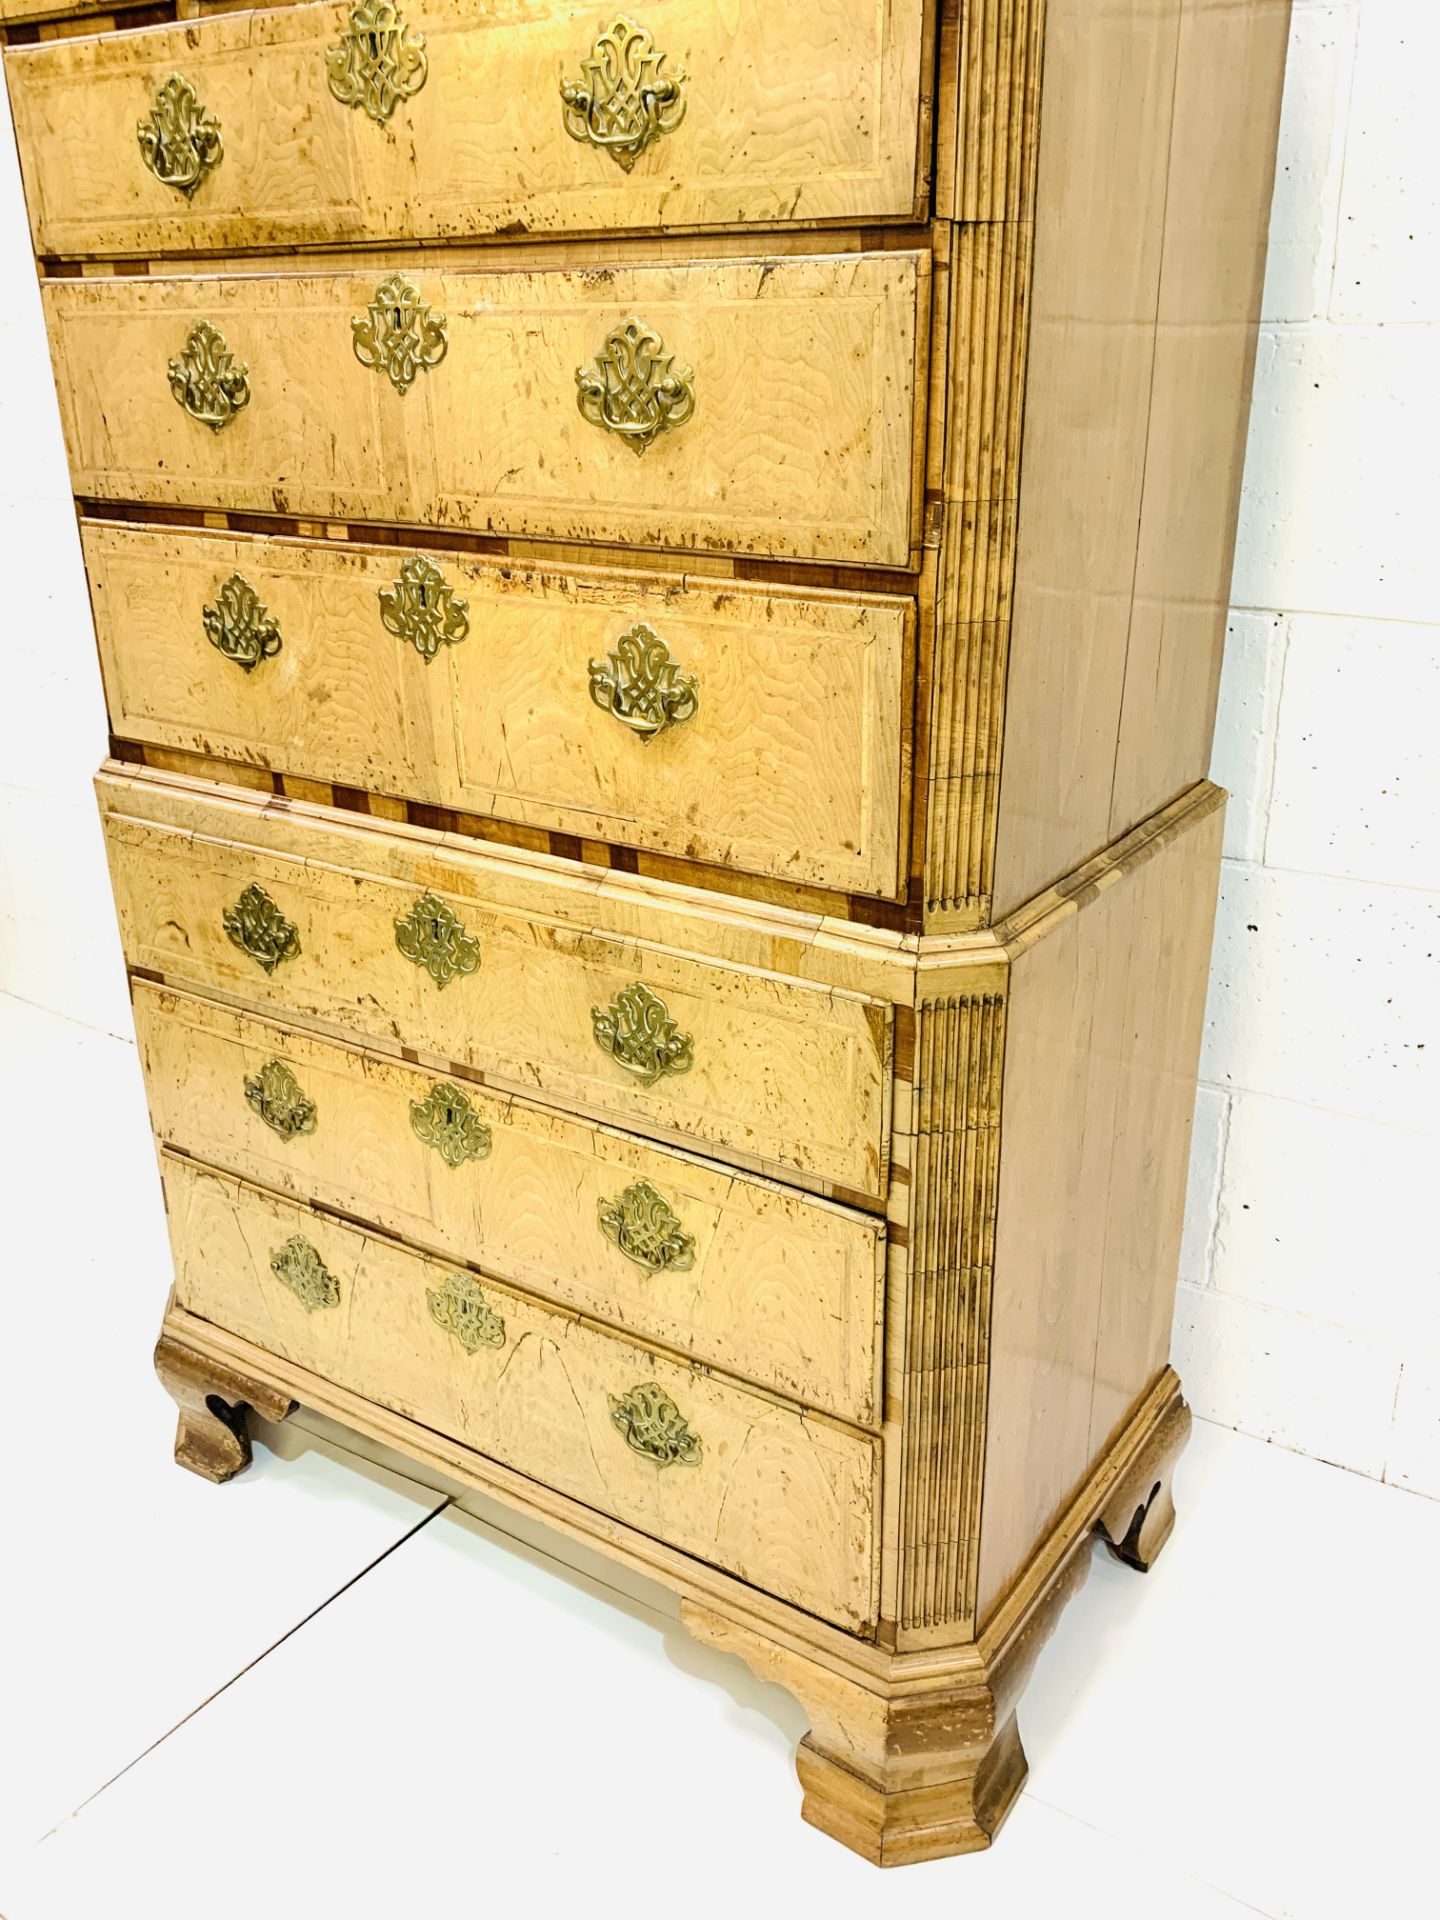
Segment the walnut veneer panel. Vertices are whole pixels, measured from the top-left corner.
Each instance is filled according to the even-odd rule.
[[[914,609],[905,602],[590,569],[546,570],[426,550],[466,609],[467,637],[428,658],[383,624],[380,595],[395,591],[404,549],[191,535],[87,522],[83,538],[113,730],[122,737],[597,839],[606,839],[843,890],[894,896],[900,884],[903,729],[899,709]],[[639,736],[591,697],[590,663],[603,662],[636,623],[646,623],[698,690],[694,716],[650,739]],[[280,651],[247,672],[206,640],[205,611],[236,572],[260,598],[279,629]]]
[[[624,170],[610,154],[567,133],[559,80],[576,81],[607,16],[597,7],[544,0],[412,0],[400,13],[424,43],[425,83],[383,127],[331,96],[325,54],[339,44],[349,8],[308,6],[216,17],[202,23],[17,52],[10,60],[11,87],[37,252],[44,254],[145,254],[416,239],[915,218],[922,196],[922,99],[930,63],[920,0],[728,0],[648,0],[635,16],[664,56],[657,81],[682,72],[683,118]],[[186,78],[221,129],[224,156],[191,198],[164,184],[144,165],[135,129],[173,72]]]
[[[411,1106],[428,1101],[438,1081],[435,1073],[138,981],[132,997],[156,1139],[250,1182],[366,1220],[433,1253],[478,1265],[491,1274],[688,1356],[863,1425],[876,1423],[884,1225],[875,1220],[469,1082],[458,1088],[488,1136],[482,1152],[450,1163],[413,1126]],[[599,1213],[641,1181],[661,1196],[690,1244],[671,1265],[646,1267],[627,1257],[600,1228]],[[313,1108],[308,1129],[288,1137],[266,1122],[246,1090],[274,1059],[285,1063]]]
[[[992,1610],[1166,1362],[1173,1311],[1224,812],[1214,807],[1107,889],[1024,945],[1012,962],[995,1219],[978,1598],[981,1619]]]
[[[1205,774],[1225,625],[1288,29],[1290,0],[1048,0],[1024,434],[1018,448],[1019,505],[1004,751],[993,897],[998,919]]]
[[[915,253],[753,263],[466,274],[415,268],[410,276],[425,302],[448,319],[448,353],[403,394],[353,351],[351,317],[365,315],[382,276],[347,274],[47,282],[45,304],[74,486],[79,495],[460,527],[492,533],[906,566],[919,528],[912,472],[924,335],[920,297],[928,263]],[[694,414],[643,452],[580,416],[575,375],[636,314],[694,374]],[[190,418],[172,395],[167,370],[201,320],[219,328],[236,360],[248,368],[250,401],[219,433]]]
[[[236,800],[195,792],[182,828],[147,808],[144,785],[101,778],[108,849],[126,960],[170,982],[464,1064],[506,1085],[645,1132],[704,1143],[718,1152],[878,1196],[884,1192],[889,1115],[891,1032],[889,1009],[865,997],[587,930],[564,877],[536,881],[523,911],[486,897],[487,862],[438,838],[271,819],[268,846],[252,836],[252,811]],[[692,1039],[693,1064],[646,1084],[597,1045],[594,1018],[638,981],[661,999],[676,1030]],[[443,985],[397,947],[397,928],[426,896],[439,900],[461,923],[472,969]],[[227,935],[223,916],[257,885],[296,931],[299,948],[268,970]]]
[[[1197,5],[1182,10],[1177,55],[1177,86],[1145,468],[1136,554],[1135,599],[1128,637],[1107,837],[1122,833],[1209,765],[1229,601],[1275,161],[1274,125],[1279,116],[1288,48],[1289,8],[1277,0],[1251,0],[1247,6]],[[1240,71],[1248,77],[1245,89],[1232,84]]]
[[[878,1442],[849,1428],[752,1393],[616,1336],[484,1278],[482,1292],[504,1324],[504,1345],[468,1351],[431,1317],[426,1295],[443,1290],[453,1270],[394,1242],[166,1155],[162,1160],[180,1306],[330,1380],[458,1438],[587,1504],[627,1521],[854,1632],[871,1628],[876,1610]],[[667,1393],[702,1445],[699,1457],[662,1468],[630,1447],[612,1419],[611,1402],[652,1381]],[[339,1290],[335,1306],[307,1308],[276,1276],[271,1259],[296,1234],[314,1247]],[[774,1525],[777,1501],[784,1504],[785,1526]]]

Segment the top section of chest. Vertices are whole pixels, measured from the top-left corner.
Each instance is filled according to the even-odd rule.
[[[223,0],[87,9],[81,0],[0,0],[6,72],[101,640],[115,735],[143,749],[230,763],[547,834],[561,855],[665,861],[658,875],[912,935],[994,927],[1205,777],[1224,634],[1290,0],[634,0],[624,14],[580,0],[378,0],[245,11]],[[463,601],[517,588],[512,621],[439,667],[388,656],[382,683],[424,669],[416,752],[342,754],[327,709],[298,693],[354,678],[328,629],[362,602],[369,636],[402,575],[397,543]],[[236,722],[235,677],[207,686],[191,658],[137,645],[141,628],[192,644],[228,575],[278,620],[287,651]],[[609,659],[652,618],[686,687],[699,678],[702,722],[636,751],[604,711]],[[533,580],[540,569],[553,599],[605,609],[602,631],[568,624],[561,723],[536,729]],[[448,777],[482,739],[515,739],[553,744],[523,776]],[[462,667],[473,684],[447,706],[436,689]],[[455,749],[425,741],[454,712]]]
[[[1022,142],[1029,38],[1038,6],[997,0],[967,10],[989,44],[961,49],[959,28],[943,36],[931,0],[645,0],[625,14],[559,0],[499,0],[479,10],[468,0],[363,0],[356,6],[283,5],[266,11],[224,12],[116,33],[71,32],[11,50],[10,85],[37,254],[49,257],[117,257],[375,244],[903,224],[954,211],[932,197],[954,189],[954,146]],[[4,0],[0,22],[24,16],[39,0]],[[937,96],[948,123],[935,138]]]

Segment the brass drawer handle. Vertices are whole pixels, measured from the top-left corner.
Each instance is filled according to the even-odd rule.
[[[415,903],[408,914],[394,921],[396,945],[402,955],[428,972],[438,988],[443,989],[456,977],[477,973],[481,959],[480,943],[465,931],[463,924],[448,904],[427,891]]]
[[[398,273],[378,285],[365,314],[351,319],[353,350],[361,365],[385,375],[401,396],[406,394],[421,371],[429,372],[443,361],[448,350],[447,317],[434,313],[413,283]]]
[[[168,363],[168,378],[173,397],[189,416],[219,434],[250,401],[248,366],[236,363],[223,335],[207,321],[199,320],[189,334],[183,353]]]
[[[608,1396],[612,1422],[632,1449],[655,1462],[660,1469],[675,1463],[699,1465],[702,1454],[702,1440],[691,1429],[673,1401],[656,1382],[638,1384],[621,1396]]]
[[[283,962],[299,955],[301,949],[297,928],[290,922],[263,888],[253,883],[246,887],[237,901],[223,912],[222,923],[231,943],[256,961],[268,975]]]
[[[191,83],[178,73],[173,73],[158,92],[148,118],[137,123],[137,138],[145,164],[161,183],[173,188],[189,199],[224,157],[220,123],[202,106]]]
[[[232,661],[248,674],[263,660],[274,657],[281,650],[282,641],[278,625],[249,583],[237,571],[217,589],[214,604],[202,607],[202,619],[207,639],[225,658]]]
[[[413,1131],[422,1142],[438,1151],[447,1168],[456,1169],[465,1161],[486,1158],[491,1151],[492,1137],[490,1128],[480,1120],[464,1092],[451,1084],[436,1082],[425,1099],[410,1102],[410,1117]]]
[[[665,642],[642,622],[624,634],[604,661],[589,661],[589,687],[592,700],[646,742],[674,726],[680,726],[695,716],[699,702],[698,679],[682,671]]]
[[[678,366],[658,333],[639,318],[633,318],[610,332],[593,362],[576,369],[577,405],[584,420],[623,439],[637,455],[642,455],[659,435],[684,425],[693,415],[695,404],[693,369]]]
[[[441,1289],[427,1289],[427,1304],[431,1316],[437,1325],[456,1339],[471,1356],[483,1348],[500,1348],[506,1343],[506,1322],[489,1304],[480,1285],[472,1276],[458,1272],[450,1275]]]
[[[338,1306],[340,1298],[339,1283],[326,1267],[317,1249],[298,1233],[271,1255],[271,1270],[295,1295],[307,1312]]]
[[[329,90],[340,104],[363,109],[376,124],[385,126],[399,104],[413,97],[424,85],[429,71],[424,35],[412,35],[398,8],[386,0],[366,0],[352,8],[338,45],[324,51]]]
[[[274,1058],[262,1065],[257,1074],[244,1080],[244,1095],[248,1104],[266,1124],[285,1141],[315,1132],[317,1124],[317,1107],[304,1093],[291,1069],[281,1060]]]
[[[681,68],[662,78],[666,55],[655,47],[649,31],[624,15],[596,39],[588,56],[582,60],[580,82],[561,81],[564,128],[572,138],[608,153],[627,174],[648,145],[679,126],[687,108],[682,89],[686,76]]]
[[[435,658],[442,646],[462,643],[469,634],[468,602],[455,595],[440,569],[426,558],[416,555],[405,562],[391,589],[380,589],[378,595],[382,622],[388,631],[414,647],[428,665]]]
[[[683,1272],[692,1269],[695,1261],[695,1237],[684,1231],[676,1214],[656,1188],[643,1179],[627,1187],[615,1200],[601,1199],[598,1204],[598,1222],[603,1235],[630,1260],[649,1275],[662,1271]]]
[[[689,1071],[693,1063],[693,1036],[681,1032],[662,1000],[638,980],[621,991],[606,1008],[592,1007],[593,1034],[598,1047],[648,1088],[664,1075],[678,1075]]]

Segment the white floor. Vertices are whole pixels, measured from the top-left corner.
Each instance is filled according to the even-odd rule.
[[[1201,1424],[1182,1470],[1180,1527],[1155,1572],[1142,1579],[1097,1553],[1089,1582],[1045,1654],[1020,1712],[1032,1774],[993,1852],[882,1876],[802,1824],[790,1752],[805,1723],[791,1699],[687,1640],[666,1594],[571,1573],[468,1512],[294,1425],[270,1432],[249,1475],[216,1490],[172,1465],[173,1413],[148,1364],[168,1279],[163,1223],[133,1048],[0,997],[0,1182],[4,1285],[0,1332],[0,1914],[7,1920],[276,1920],[655,1912],[673,1920],[744,1913],[1106,1915],[1133,1920],[1225,1920],[1248,1914],[1321,1920],[1407,1920],[1437,1912],[1432,1864],[1440,1506]]]

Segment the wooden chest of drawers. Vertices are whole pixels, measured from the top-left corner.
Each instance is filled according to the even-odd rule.
[[[691,1630],[793,1689],[813,1718],[799,1759],[807,1818],[883,1865],[988,1845],[1025,1777],[1014,1708],[1046,1631],[1084,1573],[1092,1531],[1140,1568],[1164,1545],[1188,1416],[1167,1356],[1223,799],[1207,782],[1289,0],[731,0],[647,0],[621,15],[558,0],[235,7],[0,0],[0,24],[110,712],[112,753],[97,779],[176,1261],[156,1364],[180,1408],[177,1457],[215,1480],[249,1460],[246,1414],[313,1407],[672,1586]]]

